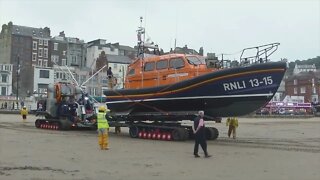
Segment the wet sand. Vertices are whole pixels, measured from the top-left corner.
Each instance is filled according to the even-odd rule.
[[[98,149],[96,133],[92,131],[58,131],[38,129],[34,127],[35,116],[30,115],[27,122],[23,124],[20,116],[0,114],[0,180],[10,179],[14,180],[21,179],[121,179],[125,180],[134,179],[138,180],[161,179],[203,179],[244,180],[251,179],[268,180],[272,179],[283,180],[289,179],[294,180],[320,180],[320,118],[300,119],[262,119],[239,118],[239,126],[236,140],[227,138],[227,130],[224,119],[222,123],[215,124],[207,123],[213,125],[219,129],[220,133],[218,140],[208,142],[208,151],[214,157],[204,158],[200,147],[201,158],[193,158],[193,140],[181,142],[135,139],[130,138],[125,127],[121,135],[113,135],[114,129],[112,128],[110,134],[110,150],[102,151]]]

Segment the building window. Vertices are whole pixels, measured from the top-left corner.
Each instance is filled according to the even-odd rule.
[[[1,77],[1,82],[3,83],[7,83],[8,80],[7,79],[8,75],[6,74],[2,74]]]
[[[37,59],[37,53],[33,53],[32,56],[32,61],[36,61]]]
[[[38,84],[38,92],[41,93],[46,93],[47,91],[48,85],[46,84]]]
[[[306,87],[300,87],[300,92],[301,94],[305,94],[306,92]]]
[[[33,50],[37,50],[37,42],[35,41],[33,41]]]
[[[51,61],[54,63],[58,63],[59,57],[60,56],[54,55],[51,56]]]
[[[44,58],[48,58],[48,48],[44,48]]]
[[[313,87],[313,94],[316,94],[316,87]]]
[[[62,59],[61,65],[63,66],[67,65],[67,63],[66,59]]]
[[[2,96],[6,96],[7,95],[6,92],[7,91],[6,87],[1,87],[1,94]]]
[[[43,45],[43,40],[41,39],[39,39],[39,46],[42,45]]]
[[[92,92],[92,94],[90,95],[96,96],[96,88],[91,88]]]
[[[42,59],[38,59],[38,66],[40,66],[41,68],[42,64]]]
[[[39,53],[38,51],[39,57],[41,57],[43,56],[43,49],[41,48],[39,48]]]
[[[77,56],[72,56],[72,64],[77,64]]]
[[[56,50],[57,52],[58,48],[58,43],[54,43],[54,50]]]
[[[44,60],[43,63],[43,67],[48,67],[48,60]]]
[[[63,51],[63,56],[66,56],[66,51]]]
[[[106,77],[104,75],[101,79],[100,83],[105,84],[109,83],[108,82]]]
[[[297,89],[298,88],[294,87],[294,94],[297,94]]]
[[[48,80],[49,76],[49,70],[40,70],[39,77],[40,78],[47,78]]]
[[[297,79],[294,79],[294,85],[297,85]]]
[[[48,46],[48,40],[44,40],[44,46]]]

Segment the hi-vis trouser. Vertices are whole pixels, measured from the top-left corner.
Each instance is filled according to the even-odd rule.
[[[98,139],[99,145],[101,150],[106,150],[110,149],[108,147],[108,129],[104,128],[100,128],[99,130],[98,128]]]

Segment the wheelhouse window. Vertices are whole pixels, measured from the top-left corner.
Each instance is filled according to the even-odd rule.
[[[199,55],[199,57],[195,56],[187,56],[187,61],[188,59],[189,64],[196,65],[202,64],[206,64],[205,59],[204,57],[200,57]]]
[[[148,62],[145,64],[144,71],[153,71],[155,66],[155,62]]]
[[[170,68],[177,69],[184,67],[184,63],[183,59],[179,58],[173,58],[175,59],[171,59],[170,62]]]
[[[134,75],[135,73],[135,69],[130,69],[128,73],[128,75]]]
[[[168,60],[160,60],[162,61],[158,61],[156,64],[156,68],[157,70],[166,69],[168,68]]]

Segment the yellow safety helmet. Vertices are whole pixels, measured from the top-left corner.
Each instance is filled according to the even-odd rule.
[[[101,106],[97,109],[101,112],[106,112],[106,108],[103,106]]]

